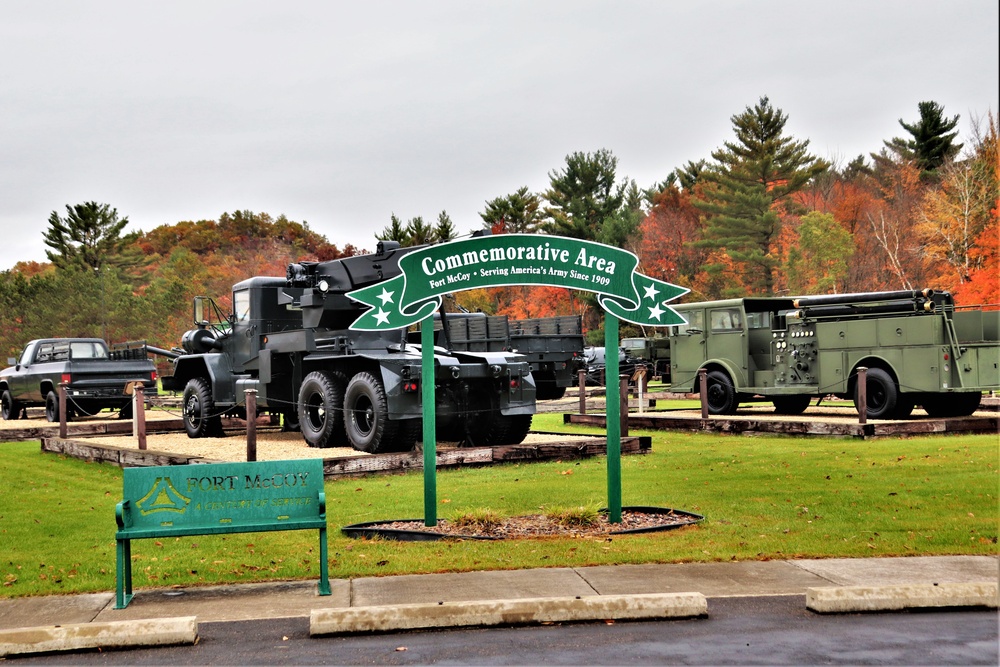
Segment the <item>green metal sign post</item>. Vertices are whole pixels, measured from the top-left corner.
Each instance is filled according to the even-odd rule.
[[[427,317],[420,322],[421,332],[421,351],[422,357],[421,384],[423,411],[423,457],[424,479],[424,510],[425,526],[432,527],[437,525],[436,493],[436,438],[435,405],[434,329],[432,317]]]
[[[639,273],[637,256],[625,250],[595,242],[549,235],[525,234],[505,234],[479,237],[429,246],[403,256],[399,261],[400,276],[348,293],[347,297],[371,307],[350,326],[357,330],[397,329],[420,323],[421,330],[425,525],[436,526],[436,453],[433,313],[440,309],[443,295],[465,290],[510,285],[547,285],[594,292],[605,314],[606,375],[608,388],[618,385],[618,336],[620,319],[644,326],[670,326],[686,322],[666,304],[689,290]],[[610,521],[621,522],[620,404],[608,394],[607,404],[608,500]]]
[[[606,399],[606,437],[609,522],[620,523],[622,510],[621,491],[621,401],[612,398],[612,387],[619,387],[619,363],[618,350],[619,322],[616,316],[606,312],[605,317],[605,377]]]

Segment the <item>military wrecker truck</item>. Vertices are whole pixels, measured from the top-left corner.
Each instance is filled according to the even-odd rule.
[[[4,420],[19,419],[28,407],[44,406],[46,419],[51,422],[60,421],[58,386],[66,382],[66,418],[68,422],[76,416],[92,416],[105,409],[119,410],[121,418],[131,418],[132,398],[125,390],[129,383],[142,382],[151,396],[156,394],[156,367],[146,352],[163,352],[157,348],[148,347],[143,341],[115,344],[109,349],[105,341],[98,338],[49,338],[29,341],[18,358],[7,359],[10,367],[0,371],[0,403]]]
[[[577,372],[586,366],[581,316],[561,316],[512,320],[505,315],[488,316],[481,313],[447,313],[441,318],[436,318],[435,325],[437,344],[450,349],[481,351],[511,351],[525,356],[530,365],[538,400],[551,400],[563,398],[567,387],[577,384]]]
[[[982,392],[1000,389],[1000,311],[957,309],[950,294],[927,289],[789,298],[749,298],[686,304],[673,306],[688,322],[670,329],[670,380],[672,392],[699,392],[698,370],[706,369],[709,413],[733,414],[741,402],[761,397],[772,402],[778,414],[802,414],[812,398],[832,395],[852,401],[872,419],[905,419],[918,404],[932,417],[965,416],[977,410]],[[858,368],[866,367],[866,406],[858,405]]]
[[[255,390],[258,412],[282,413],[286,427],[297,427],[310,447],[346,445],[371,453],[411,450],[422,431],[421,346],[408,341],[406,329],[383,332],[357,331],[348,328],[367,308],[347,298],[346,293],[400,275],[399,259],[422,246],[400,248],[397,242],[380,241],[376,253],[322,262],[302,262],[289,265],[285,277],[252,277],[233,286],[233,314],[224,315],[212,298],[194,298],[195,329],[188,331],[181,340],[184,353],[175,359],[173,376],[161,378],[164,390],[183,391],[183,421],[191,438],[220,434],[222,415],[245,416],[246,390]],[[526,359],[511,352],[465,352],[435,348],[436,427],[440,438],[478,446],[521,443],[529,429],[535,409],[535,388]]]

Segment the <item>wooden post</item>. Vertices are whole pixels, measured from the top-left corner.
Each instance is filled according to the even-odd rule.
[[[138,449],[143,450],[147,450],[144,389],[144,385],[140,382],[134,385],[133,390],[133,413]]]
[[[644,368],[640,368],[636,370],[637,382],[636,382],[638,393],[637,392],[638,408],[639,415],[644,413],[644,403],[647,390],[647,370]]]
[[[586,414],[586,376],[587,372],[584,368],[578,371],[579,401],[579,414],[584,415]]]
[[[256,389],[245,389],[245,397],[246,419],[247,425],[247,461],[252,462],[257,460],[257,444],[256,421]]]
[[[67,383],[63,382],[59,384],[58,395],[59,425],[59,437],[63,439],[67,438],[67,419],[66,408],[67,400],[66,393]]]
[[[628,402],[629,396],[628,387],[629,377],[626,373],[620,376],[619,383],[620,419],[620,432],[622,437],[626,437],[629,435],[628,414]]]
[[[857,372],[857,394],[859,418],[859,424],[864,426],[867,422],[867,367],[858,367]]]
[[[699,386],[699,391],[701,406],[701,419],[708,419],[709,413],[707,395],[707,371],[704,367],[698,370]]]

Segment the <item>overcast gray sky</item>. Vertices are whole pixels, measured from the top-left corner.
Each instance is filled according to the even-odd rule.
[[[540,192],[570,152],[609,148],[619,159],[619,172],[646,188],[686,162],[703,158],[733,136],[730,118],[765,95],[789,116],[786,131],[810,142],[814,155],[842,161],[880,149],[884,139],[905,134],[897,120],[915,121],[920,100],[939,101],[949,116],[960,113],[963,136],[972,116],[998,112],[999,17],[997,0],[653,2],[412,0],[408,1],[92,1],[0,0],[0,271],[22,260],[46,260],[42,238],[50,212],[84,201],[108,202],[138,230],[186,220],[215,219],[223,212],[247,209],[306,222],[333,242],[370,248],[394,211],[404,221],[419,214],[430,221],[446,209],[461,233],[480,226],[485,201],[525,186]]]

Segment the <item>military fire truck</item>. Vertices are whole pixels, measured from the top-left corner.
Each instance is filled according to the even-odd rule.
[[[830,395],[854,400],[855,407],[874,419],[907,418],[918,404],[932,417],[968,416],[979,406],[982,392],[1000,389],[1000,311],[957,308],[950,294],[926,289],[792,298],[748,298],[677,305],[673,306],[688,322],[669,331],[670,348],[669,379],[672,392],[698,392],[698,370],[706,369],[709,412],[713,414],[733,414],[742,401],[769,399],[779,413],[798,414],[806,410],[811,398]],[[858,406],[858,369],[866,368],[866,406]]]
[[[379,242],[376,253],[322,262],[302,262],[289,265],[285,277],[252,277],[233,286],[233,314],[224,314],[212,298],[196,297],[193,305],[196,328],[186,332],[181,343],[184,353],[175,358],[173,376],[161,378],[164,390],[183,391],[183,419],[188,436],[196,438],[220,433],[223,415],[245,416],[246,392],[255,389],[258,411],[284,414],[285,424],[297,425],[309,446],[324,447],[345,444],[366,452],[408,451],[421,434],[421,346],[408,341],[406,330],[375,332],[348,329],[367,308],[348,298],[345,293],[400,275],[399,258],[423,246],[400,248],[398,242]],[[439,436],[471,445],[517,444],[527,435],[535,409],[535,387],[527,359],[510,351],[466,351],[435,349],[436,422]]]

